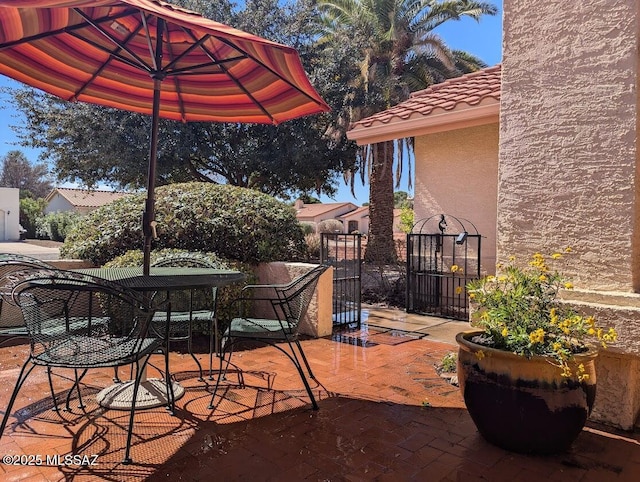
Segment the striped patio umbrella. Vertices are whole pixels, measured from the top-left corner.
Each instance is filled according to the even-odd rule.
[[[283,121],[329,110],[327,105],[310,84],[296,50],[264,39],[205,18],[199,14],[158,0],[0,0],[0,73],[67,100],[87,102],[152,115],[147,195],[143,217],[145,273],[148,274],[151,241],[154,236],[154,191],[156,174],[158,118],[184,121],[204,121],[278,124]]]

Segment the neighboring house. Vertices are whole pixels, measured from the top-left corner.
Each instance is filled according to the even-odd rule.
[[[300,200],[296,200],[295,205],[297,221],[312,224],[317,228],[319,222],[330,219],[335,219],[343,223],[343,233],[350,233],[357,232],[364,235],[368,234],[369,228],[369,207],[365,206],[359,207],[350,202],[305,204]],[[394,223],[393,225],[394,233],[401,233],[400,226],[400,209],[394,209]]]
[[[495,273],[496,247],[499,121],[501,84],[501,66],[497,65],[434,85],[427,89],[413,93],[407,101],[355,123],[347,136],[361,145],[407,137],[414,137],[415,168],[414,217],[416,223],[433,215],[446,214],[471,221],[483,237],[481,257],[483,271]]]
[[[20,238],[19,211],[20,204],[19,201],[19,188],[12,188],[0,187],[0,241],[18,241]]]
[[[44,210],[45,213],[72,211],[81,214],[86,214],[97,208],[110,203],[128,194],[127,193],[108,191],[79,189],[71,188],[54,188],[45,199],[47,204]]]
[[[349,233],[358,232],[362,234],[367,234],[369,227],[369,210],[368,206],[363,206],[340,216],[339,218],[343,223],[345,229],[344,232]]]
[[[296,200],[294,207],[296,211],[296,216],[299,222],[312,224],[317,228],[318,223],[325,220],[332,219],[336,219],[340,220],[340,216],[349,212],[356,210],[358,207],[354,204],[350,202],[330,203],[324,203],[306,204],[301,201],[303,200]]]
[[[357,231],[362,234],[368,234],[369,228],[369,206],[362,206],[339,217],[345,228],[345,233],[352,233]],[[397,234],[402,233],[400,226],[400,221],[401,209],[394,209],[393,232]]]

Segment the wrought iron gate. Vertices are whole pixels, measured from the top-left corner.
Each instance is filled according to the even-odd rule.
[[[333,325],[345,325],[360,324],[361,320],[361,234],[339,234],[321,233],[321,263],[333,266],[334,270],[333,291]]]
[[[481,238],[472,222],[443,214],[427,218],[416,223],[411,233],[407,235],[407,278],[406,311],[462,320],[468,320],[468,300],[466,285],[468,281],[480,277]]]

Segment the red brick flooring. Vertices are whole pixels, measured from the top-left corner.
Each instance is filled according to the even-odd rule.
[[[95,392],[111,383],[112,371],[95,372],[83,387],[85,411],[75,408],[73,413],[53,411],[44,370],[36,368],[19,395],[7,429],[0,442],[0,454],[42,456],[44,465],[18,466],[0,464],[0,480],[120,480],[321,481],[477,481],[583,481],[640,481],[640,433],[615,433],[610,429],[589,424],[568,453],[542,457],[510,453],[486,443],[477,433],[457,389],[440,378],[433,368],[447,352],[455,350],[452,345],[421,339],[367,331],[368,346],[362,347],[357,333],[341,342],[322,339],[302,342],[319,383],[313,385],[321,410],[313,411],[300,381],[286,357],[271,347],[238,352],[233,359],[244,372],[244,387],[232,385],[236,379],[232,375],[215,412],[207,409],[213,382],[199,382],[193,361],[186,355],[171,353],[172,372],[186,390],[173,417],[162,407],[136,413],[131,465],[121,464],[129,412],[102,409],[95,403]],[[26,346],[0,347],[0,407],[6,405],[27,350]],[[97,455],[96,464],[88,467],[46,465],[47,455]],[[57,371],[53,382],[61,398],[69,387],[71,372]]]

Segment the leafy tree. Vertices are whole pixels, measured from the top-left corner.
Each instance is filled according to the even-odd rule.
[[[224,183],[256,189],[285,199],[299,192],[324,192],[330,195],[335,193],[339,173],[352,167],[355,160],[355,145],[347,140],[344,131],[335,131],[337,117],[342,110],[344,96],[335,80],[342,64],[336,65],[324,50],[311,48],[314,33],[312,0],[281,4],[276,0],[249,0],[238,10],[227,0],[212,2],[193,0],[173,1],[179,4],[202,12],[208,17],[298,48],[304,65],[317,89],[334,108],[333,112],[293,120],[278,126],[223,123],[183,123],[166,120],[160,121],[157,176],[157,185],[194,180]],[[137,188],[146,185],[150,117],[125,111],[87,104],[66,102],[30,88],[12,90],[14,106],[26,116],[26,124],[19,132],[23,144],[43,149],[45,157],[54,162],[54,171],[59,180],[77,182],[92,187],[101,182],[120,188]]]
[[[321,200],[308,194],[304,194],[298,197],[305,204],[322,204]]]
[[[406,99],[411,91],[425,88],[432,84],[485,66],[482,61],[466,53],[449,49],[433,30],[443,23],[466,16],[479,20],[484,14],[493,15],[498,11],[495,6],[486,2],[467,0],[320,0],[319,4],[323,14],[320,21],[322,32],[322,45],[353,45],[357,53],[352,58],[358,73],[352,85],[357,89],[351,92],[353,107],[348,113],[349,120],[355,121],[390,107]],[[393,237],[393,190],[394,186],[393,165],[397,162],[396,185],[400,178],[405,149],[412,153],[412,144],[410,139],[367,145],[359,157],[359,169],[362,177],[369,172],[370,190],[370,230],[365,260],[384,265],[395,260]]]
[[[52,186],[47,165],[43,163],[31,164],[20,150],[11,150],[3,158],[1,162],[0,173],[0,186],[6,187],[17,188],[21,189],[21,197],[44,198],[51,191]]]
[[[407,192],[403,191],[395,191],[394,194],[394,208],[402,208],[407,207],[412,208],[410,199],[409,201],[409,196]]]
[[[412,208],[408,205],[401,206],[400,221],[400,230],[404,233],[411,233],[414,223],[414,212]]]
[[[42,215],[45,206],[45,202],[43,198],[34,199],[30,197],[26,197],[21,199],[20,200],[20,213],[19,217],[20,223],[26,231],[26,236],[29,238],[36,238],[37,219]]]

